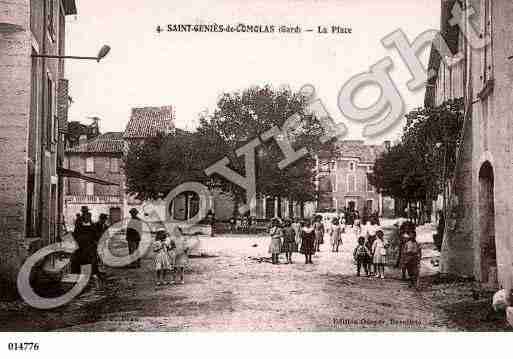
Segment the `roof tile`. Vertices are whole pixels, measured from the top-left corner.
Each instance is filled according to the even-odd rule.
[[[354,158],[358,158],[360,162],[371,163],[375,162],[378,156],[385,151],[385,145],[367,145],[364,141],[360,140],[347,140],[345,141],[341,141],[336,144],[336,149],[338,156],[343,157]]]
[[[160,133],[167,133],[174,128],[173,120],[174,122],[173,107],[171,106],[164,106],[162,107],[151,107],[133,108],[130,120],[127,126],[123,138],[129,139],[155,137]]]
[[[124,133],[118,132],[108,132],[97,137],[91,140],[86,143],[79,145],[66,149],[66,153],[122,153],[124,149],[124,141],[122,137]]]

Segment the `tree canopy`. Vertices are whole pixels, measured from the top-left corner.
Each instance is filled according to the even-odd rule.
[[[408,201],[424,201],[429,198],[435,198],[441,191],[444,178],[448,179],[454,171],[456,150],[459,145],[459,137],[463,124],[463,99],[454,99],[446,102],[437,107],[417,108],[406,115],[406,123],[401,142],[393,146],[376,160],[373,173],[369,174],[369,182],[383,194]]]

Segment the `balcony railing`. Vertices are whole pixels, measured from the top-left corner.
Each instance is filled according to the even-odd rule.
[[[122,203],[122,199],[120,196],[106,195],[65,195],[65,203],[87,203],[92,204],[109,203],[113,203],[118,204]]]

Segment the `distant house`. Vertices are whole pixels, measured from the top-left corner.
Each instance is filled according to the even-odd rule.
[[[388,143],[381,145],[368,145],[362,140],[348,140],[337,143],[335,153],[321,152],[318,156],[318,169],[319,173],[318,184],[319,195],[318,210],[341,210],[345,208],[351,208],[357,210],[362,214],[367,211],[388,215],[392,215],[391,201],[386,201],[387,207],[383,206],[384,201],[382,197],[369,182],[367,175],[372,172],[374,163],[377,157],[386,150]]]
[[[129,216],[129,210],[136,207],[143,216],[149,216],[147,209],[150,203],[140,201],[126,193],[126,178],[123,168],[123,158],[131,143],[139,143],[161,134],[167,134],[174,130],[174,115],[172,106],[164,106],[162,107],[144,107],[132,109],[132,113],[124,132],[109,132],[88,140],[86,135],[82,135],[78,144],[66,150],[65,168],[69,170],[82,173],[104,182],[100,184],[89,181],[85,178],[67,178],[65,185],[64,210],[66,224],[70,226],[74,223],[75,215],[80,212],[81,206],[88,206],[95,221],[101,213],[109,214],[110,222],[114,223]],[[178,217],[184,216],[184,196],[178,196],[174,205],[177,209]],[[164,218],[166,209],[160,206],[161,202],[157,200],[158,217]]]
[[[96,220],[100,213],[107,213],[113,221],[119,221],[123,215],[124,195],[124,183],[125,179],[122,169],[122,159],[125,149],[125,143],[120,132],[111,132],[100,135],[92,140],[87,141],[83,136],[79,144],[65,150],[65,168],[112,183],[112,185],[103,185],[77,178],[67,178],[64,185],[65,189],[64,206],[65,223],[69,225],[74,223],[75,214],[80,212],[81,206],[88,206]]]

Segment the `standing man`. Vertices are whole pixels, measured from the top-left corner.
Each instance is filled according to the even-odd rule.
[[[82,206],[81,209],[81,213],[79,214],[77,213],[76,215],[75,224],[74,226],[76,231],[78,227],[80,227],[81,224],[88,214],[90,214],[89,209],[87,206]]]
[[[95,227],[91,218],[91,214],[87,211],[83,211],[83,214],[81,218],[78,222],[74,230],[73,235],[78,245],[78,249],[74,252],[71,264],[71,272],[74,274],[81,274],[81,266],[86,265],[92,265],[92,275],[98,275],[98,268],[96,259],[97,237]]]
[[[131,216],[131,218],[128,223],[126,231],[126,239],[128,244],[129,256],[137,252],[141,240],[142,230],[142,222],[137,215],[139,213],[136,208],[132,208],[129,212]],[[139,258],[128,267],[132,268],[140,268],[140,258]]]

